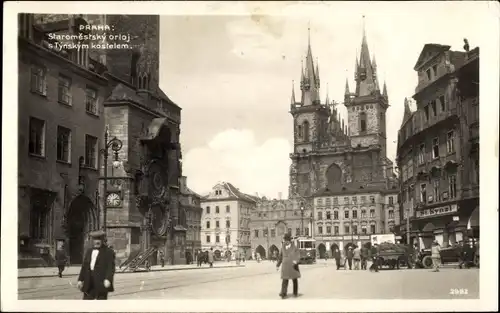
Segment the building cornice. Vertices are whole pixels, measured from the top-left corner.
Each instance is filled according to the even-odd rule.
[[[55,62],[59,62],[67,65],[70,70],[76,74],[93,81],[98,83],[103,86],[108,85],[108,79],[101,75],[82,67],[68,59],[53,52],[37,44],[32,41],[20,36],[18,38],[19,47],[20,51],[23,47],[34,52],[40,53],[45,57],[50,60]]]

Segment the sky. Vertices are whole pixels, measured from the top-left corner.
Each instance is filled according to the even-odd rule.
[[[276,5],[269,15],[264,2],[247,16],[227,15],[161,16],[160,71],[160,85],[167,95],[182,108],[181,141],[183,152],[183,172],[190,188],[204,195],[219,181],[229,181],[245,193],[264,195],[269,198],[278,198],[279,192],[284,198],[288,196],[290,154],[293,150],[293,121],[289,111],[293,79],[296,96],[300,100],[300,79],[301,61],[305,58],[308,40],[308,24],[313,57],[318,59],[321,82],[321,98],[325,99],[328,92],[329,98],[342,103],[346,77],[352,90],[354,86],[354,63],[360,50],[364,23],[371,57],[376,57],[380,85],[386,80],[390,106],[387,112],[388,158],[395,160],[397,132],[402,120],[404,98],[413,96],[418,77],[413,68],[424,45],[428,43],[450,44],[452,50],[463,51],[463,39],[467,38],[472,48],[477,46],[480,40],[481,22],[484,12],[475,14],[466,2],[408,2],[400,5],[389,2],[367,3],[318,3],[284,5],[276,11]],[[347,111],[343,108],[342,117],[347,118]]]

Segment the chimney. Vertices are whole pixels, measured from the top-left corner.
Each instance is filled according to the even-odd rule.
[[[278,200],[282,200],[282,192],[278,192]]]

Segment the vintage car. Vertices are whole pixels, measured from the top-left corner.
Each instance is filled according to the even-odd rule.
[[[460,253],[462,248],[458,245],[455,245],[443,248],[442,247],[440,252],[441,258],[441,263],[444,264],[451,263],[455,263],[460,261]],[[433,265],[431,255],[431,249],[422,249],[419,254],[418,261],[416,265],[422,268],[432,268]],[[466,262],[473,263],[474,258],[474,249],[470,249],[471,255],[467,257]]]

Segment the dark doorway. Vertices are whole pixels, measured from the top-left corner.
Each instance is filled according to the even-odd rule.
[[[255,252],[259,254],[260,254],[261,259],[266,257],[266,251],[264,247],[260,245],[256,248]]]
[[[221,251],[219,250],[215,250],[214,253],[215,259],[220,260],[221,258]]]
[[[274,245],[272,245],[269,250],[269,257],[270,259],[274,259],[278,257],[279,251],[279,249]]]
[[[93,204],[87,196],[80,195],[73,200],[69,208],[67,219],[68,226],[67,230],[69,241],[69,255],[71,264],[81,264],[83,260],[85,248],[88,243],[88,235],[90,231],[94,230],[95,224],[95,217]]]
[[[319,253],[319,257],[320,259],[324,259],[326,256],[327,255],[326,251],[326,247],[322,242],[320,245],[319,243],[318,249]]]

